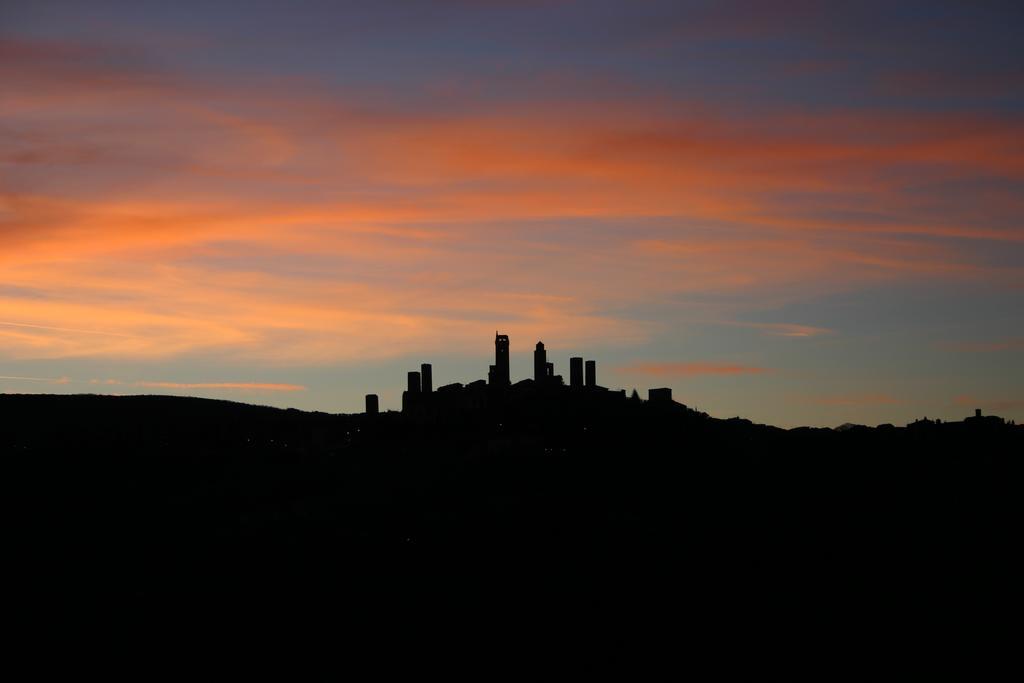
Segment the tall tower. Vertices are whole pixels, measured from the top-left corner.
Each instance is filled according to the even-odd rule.
[[[534,353],[534,380],[538,383],[542,383],[546,381],[547,373],[547,368],[546,351],[543,342],[538,341]]]
[[[570,386],[575,388],[583,386],[583,357],[572,357],[570,360]]]
[[[421,376],[419,372],[411,371],[406,374],[408,379],[407,390],[402,393],[402,410],[404,414],[416,408],[420,404],[421,382]]]
[[[507,335],[501,335],[496,332],[495,345],[495,364],[494,383],[503,386],[508,386],[510,382],[509,355],[509,339]]]
[[[590,387],[596,387],[596,360],[585,360],[585,386]]]
[[[421,375],[421,389],[422,393],[432,393],[432,364],[423,363],[421,366],[420,377]]]

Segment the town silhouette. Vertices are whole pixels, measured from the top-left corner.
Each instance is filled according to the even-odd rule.
[[[408,371],[407,387],[402,396],[402,414],[418,423],[445,421],[491,412],[495,414],[528,411],[549,416],[567,411],[590,417],[622,410],[627,399],[626,389],[613,391],[597,384],[597,361],[574,357],[570,358],[570,378],[567,386],[562,375],[555,374],[553,362],[548,361],[544,342],[536,342],[533,361],[534,375],[513,384],[510,376],[509,353],[510,337],[495,332],[495,363],[489,366],[487,378],[466,384],[452,383],[433,389],[433,372],[431,363],[422,363],[419,371]],[[673,403],[671,388],[653,388],[648,390],[648,401],[662,410],[680,409],[685,411],[686,406]],[[378,394],[366,394],[365,411],[367,415],[378,415],[380,403]],[[641,401],[635,390],[630,398],[635,404]]]
[[[498,334],[487,380],[435,387],[431,364],[409,373],[400,412],[381,412],[376,394],[366,395],[366,413],[343,415],[278,409],[223,401],[169,396],[0,395],[7,486],[20,511],[19,528],[32,550],[22,556],[47,586],[47,599],[86,610],[128,605],[180,610],[218,603],[245,609],[297,603],[384,615],[401,605],[516,613],[559,608],[580,615],[634,615],[654,607],[698,622],[711,631],[761,619],[768,623],[782,614],[813,620],[836,614],[868,616],[897,603],[917,615],[956,620],[1003,603],[1015,579],[1024,427],[979,412],[961,421],[920,420],[905,426],[782,429],[739,418],[717,419],[674,401],[669,388],[651,388],[646,399],[599,386],[596,362],[573,357],[566,384],[537,342],[533,377],[511,382],[508,336]]]

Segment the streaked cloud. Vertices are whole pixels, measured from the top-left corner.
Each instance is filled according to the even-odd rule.
[[[957,342],[946,342],[939,345],[944,349],[958,352],[969,353],[993,353],[1011,351],[1020,351],[1024,350],[1024,339],[1005,339],[993,341]]]
[[[18,381],[39,382],[53,384],[68,384],[71,380],[66,377],[51,378],[39,377],[11,376],[0,376],[0,381]]]
[[[746,327],[760,330],[769,335],[787,337],[799,338],[814,337],[823,335],[834,334],[833,330],[815,326],[787,323],[761,323],[730,321],[722,323],[731,326]]]
[[[688,363],[668,362],[643,362],[615,368],[615,371],[627,375],[647,375],[659,377],[685,377],[699,375],[757,375],[772,372],[767,368],[725,363],[692,362]]]
[[[886,393],[863,392],[858,393],[831,395],[821,395],[806,398],[808,402],[824,406],[862,406],[895,405],[905,403],[905,401],[890,394]]]
[[[957,395],[951,404],[957,407],[969,409],[980,408],[989,411],[997,411],[1018,410],[1024,407],[1024,398],[1018,397],[980,397],[972,395]]]
[[[125,381],[117,379],[91,379],[88,384],[103,386],[125,386],[177,390],[220,390],[243,391],[272,392],[290,392],[305,391],[306,387],[302,385],[283,383],[240,382],[182,382],[160,381]]]
[[[133,386],[153,388],[184,390],[191,389],[211,389],[216,390],[220,389],[250,391],[264,391],[285,392],[304,391],[306,387],[293,384],[268,383],[234,382],[194,383],[168,382],[153,382],[141,381],[133,383]]]
[[[38,167],[1,196],[4,282],[42,295],[0,298],[0,313],[10,329],[0,332],[0,352],[12,358],[110,357],[151,358],[235,350],[243,357],[280,362],[325,362],[464,346],[479,333],[480,311],[519,334],[637,344],[649,339],[660,325],[607,314],[643,302],[713,292],[742,297],[750,308],[804,296],[811,280],[820,293],[913,278],[1017,283],[1021,270],[987,263],[939,237],[1019,241],[1024,235],[1015,227],[984,227],[948,214],[933,223],[927,207],[915,206],[899,187],[899,169],[914,167],[931,179],[980,173],[1023,178],[1016,147],[1023,131],[1018,122],[987,118],[830,113],[812,117],[766,110],[756,123],[700,106],[654,98],[622,101],[535,101],[521,107],[466,101],[464,107],[334,98],[328,91],[286,83],[259,92],[225,83],[218,88],[110,57],[105,48],[22,43],[7,48],[11,63],[26,63],[4,104],[10,123],[0,140],[16,167]],[[826,333],[818,325],[732,323],[780,336],[803,337]],[[868,201],[881,210],[878,216],[843,217],[850,207]],[[793,204],[784,198],[795,192],[811,193],[815,200]],[[97,319],[110,339],[91,339]]]
[[[121,337],[128,336],[120,333],[95,330],[69,328],[30,324],[26,323],[18,323],[6,321],[0,321],[0,326],[35,329],[56,332],[63,332],[77,334],[93,334],[107,336]]]

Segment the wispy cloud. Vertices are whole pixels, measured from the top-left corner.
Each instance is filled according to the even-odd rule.
[[[139,381],[127,382],[115,379],[92,379],[89,384],[108,386],[127,386],[176,390],[220,390],[270,392],[292,392],[303,391],[307,388],[302,385],[283,383],[237,382],[197,382]]]
[[[202,383],[156,382],[143,382],[135,382],[134,386],[154,388],[177,389],[219,389],[253,391],[264,391],[285,392],[304,391],[307,387],[300,385],[276,383],[230,382]]]
[[[76,334],[89,334],[118,337],[129,337],[132,336],[120,333],[86,329],[82,329],[61,327],[4,321],[0,321],[0,326],[14,327],[44,330],[56,332],[66,332]]]
[[[974,408],[982,408],[990,411],[1013,410],[1024,408],[1024,398],[1000,397],[1002,398],[988,398],[978,397],[971,395],[959,395],[954,398],[952,404],[957,407],[973,409]]]
[[[802,338],[833,334],[833,330],[825,328],[807,325],[784,323],[760,323],[729,321],[725,321],[720,324],[758,329],[769,335],[798,338]]]
[[[1024,338],[1019,338],[1015,339],[1006,339],[993,341],[961,342],[944,342],[940,344],[940,347],[947,350],[966,353],[992,353],[1008,351],[1020,351],[1024,350]]]
[[[754,375],[763,374],[772,371],[766,368],[734,364],[698,362],[685,363],[665,362],[642,362],[615,368],[615,371],[623,374],[646,375],[662,377],[683,377],[699,375]]]
[[[0,376],[0,381],[20,381],[39,382],[53,384],[66,384],[71,382],[70,378],[65,377],[51,378],[32,377],[20,376]]]
[[[832,395],[823,395],[808,397],[804,402],[825,406],[860,406],[893,405],[905,403],[903,399],[898,398],[886,393],[865,392],[859,393]]]
[[[744,303],[748,311],[815,294],[917,279],[1020,285],[1020,267],[987,262],[960,241],[1024,242],[1014,184],[1024,180],[1022,121],[992,113],[935,111],[886,113],[830,108],[816,113],[765,105],[755,118],[642,91],[627,99],[600,93],[576,100],[547,93],[516,104],[475,99],[443,102],[413,94],[389,97],[280,79],[256,90],[236,80],[186,77],[117,46],[9,39],[0,45],[4,129],[0,129],[0,155],[25,173],[0,195],[0,267],[9,290],[1,294],[0,357],[150,359],[201,353],[284,364],[338,362],[465,348],[495,323],[519,336],[624,345],[649,341],[661,322],[610,313],[714,292]],[[907,189],[995,178],[983,201],[947,202],[940,194]],[[726,322],[785,337],[817,337],[830,331],[810,324]],[[756,374],[764,369],[697,365],[661,374]]]

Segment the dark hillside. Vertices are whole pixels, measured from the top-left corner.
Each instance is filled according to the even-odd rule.
[[[1015,552],[1019,535],[1024,429],[995,420],[882,428],[780,430],[739,420],[716,420],[682,407],[627,401],[616,412],[569,404],[491,407],[446,420],[397,414],[328,415],[185,397],[0,396],[3,483],[29,574],[45,581],[47,596],[63,605],[287,604],[308,602],[377,609],[383,604],[446,603],[523,610],[549,599],[587,610],[685,609],[689,617],[727,622],[738,609],[749,615],[797,613],[816,619],[893,607],[943,617],[1008,606],[1019,585]]]

